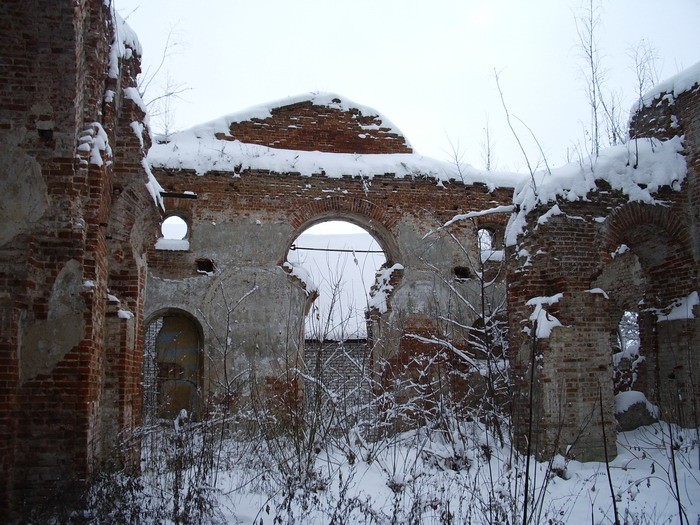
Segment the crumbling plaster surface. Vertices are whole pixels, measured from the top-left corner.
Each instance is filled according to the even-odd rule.
[[[23,329],[23,339],[22,352],[19,358],[21,367],[20,372],[22,383],[35,378],[39,375],[50,373],[57,364],[76,346],[81,342],[85,334],[85,316],[88,311],[81,293],[83,289],[82,273],[80,263],[74,259],[66,263],[54,282],[49,300],[48,314],[46,320],[26,320]]]
[[[16,235],[29,231],[32,225],[42,217],[46,211],[49,204],[46,184],[42,175],[40,164],[32,157],[24,153],[16,147],[0,142],[0,208],[0,246],[12,240]]]
[[[225,351],[224,342],[229,329],[232,342],[233,366],[239,370],[259,366],[263,375],[281,367],[286,356],[300,348],[301,327],[290,326],[306,303],[306,293],[298,286],[293,284],[285,271],[278,265],[285,240],[291,230],[291,226],[269,222],[257,224],[255,220],[240,219],[227,222],[206,222],[194,225],[190,234],[191,252],[214,261],[216,268],[213,275],[197,274],[180,279],[171,279],[152,271],[149,276],[145,309],[147,320],[166,310],[182,310],[194,316],[203,330],[205,363],[203,368],[205,385],[209,380],[209,364],[220,366]]]
[[[468,236],[460,235],[459,240],[468,254],[465,254],[454,239],[443,233],[431,233],[431,227],[436,226],[424,217],[419,219],[411,217],[398,222],[396,229],[396,239],[404,258],[400,261],[404,268],[403,276],[399,285],[391,297],[391,310],[385,324],[401,327],[409,317],[418,316],[435,321],[441,317],[454,319],[467,324],[475,320],[473,312],[466,310],[456,297],[454,291],[457,290],[473,304],[477,304],[476,298],[479,290],[478,279],[472,279],[462,282],[456,282],[453,269],[457,266],[469,266],[468,253],[473,263],[478,256],[475,241]]]
[[[215,270],[212,275],[196,274],[182,278],[170,278],[167,270],[150,269],[146,302],[146,316],[148,320],[169,309],[182,310],[198,319],[204,334],[204,384],[214,386],[210,362],[215,370],[223,361],[222,341],[227,331],[227,318],[230,323],[233,355],[226,359],[235,371],[254,370],[257,376],[276,375],[298,357],[303,346],[304,311],[309,297],[301,283],[287,275],[280,265],[285,261],[288,248],[303,231],[318,220],[349,220],[370,229],[387,252],[388,259],[404,266],[403,276],[390,297],[390,311],[382,317],[382,328],[378,342],[388,354],[398,351],[402,327],[413,316],[436,320],[441,315],[454,317],[471,324],[476,317],[455,300],[452,285],[467,297],[476,298],[479,292],[477,280],[455,284],[452,272],[455,265],[467,264],[453,239],[443,234],[427,235],[435,225],[429,220],[421,220],[409,215],[401,219],[390,229],[358,214],[325,213],[294,229],[289,218],[294,209],[285,209],[273,215],[252,211],[245,217],[227,217],[225,212],[216,214],[215,220],[193,221],[188,237],[190,244],[189,252],[174,255],[184,259],[207,258],[214,262]],[[464,240],[465,245],[475,258],[475,242]],[[203,207],[211,205],[205,198],[194,203]],[[235,309],[229,318],[226,311]]]

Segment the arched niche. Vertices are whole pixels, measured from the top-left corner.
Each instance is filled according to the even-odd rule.
[[[146,324],[143,367],[144,387],[144,416],[146,420],[156,418],[174,419],[184,408],[190,417],[196,417],[202,413],[202,366],[203,332],[200,324],[190,313],[177,309],[165,309],[153,314]]]

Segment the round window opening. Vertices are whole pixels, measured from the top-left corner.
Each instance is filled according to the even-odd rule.
[[[186,238],[188,231],[188,226],[185,220],[178,216],[169,216],[161,223],[161,232],[164,239],[181,240]]]

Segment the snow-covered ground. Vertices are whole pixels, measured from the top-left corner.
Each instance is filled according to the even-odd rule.
[[[237,490],[220,502],[228,506],[228,521],[249,524],[273,523],[276,517],[282,523],[324,524],[333,522],[340,523],[522,523],[525,462],[508,448],[486,443],[483,433],[466,451],[467,464],[457,471],[449,467],[449,459],[455,456],[455,446],[442,440],[410,433],[388,443],[369,462],[358,449],[358,458],[352,466],[343,451],[335,449],[320,454],[314,465],[320,489],[305,494],[295,493],[291,506],[274,493],[284,488],[278,486],[266,491]],[[657,425],[619,434],[618,454],[608,467],[620,523],[697,523],[700,518],[700,459],[696,433],[673,428],[673,441],[680,444],[675,453],[675,474],[671,461],[669,427]],[[557,457],[550,463],[533,463],[530,468],[534,499],[530,504],[528,523],[597,524],[615,523],[613,501],[605,463],[582,463]],[[246,486],[246,473],[233,471],[226,476],[225,483],[232,487]],[[484,457],[487,447],[492,450],[490,462]]]
[[[526,459],[511,448],[507,439],[501,444],[494,430],[486,431],[481,424],[463,422],[446,430],[411,431],[369,442],[351,428],[311,447],[296,447],[312,437],[304,432],[295,438],[269,434],[265,439],[221,439],[218,426],[188,434],[187,426],[179,425],[179,436],[171,435],[157,462],[151,459],[131,497],[104,502],[97,496],[88,517],[112,508],[112,518],[136,511],[144,523],[175,523],[173,501],[178,500],[181,523],[290,524],[502,524],[613,524],[617,513],[620,524],[697,524],[700,519],[700,450],[697,431],[657,424],[618,435],[617,454],[608,465],[600,462],[581,463],[556,456],[551,462],[530,462],[528,486],[526,490]],[[129,487],[122,477],[120,487]],[[525,492],[530,496],[525,509]]]

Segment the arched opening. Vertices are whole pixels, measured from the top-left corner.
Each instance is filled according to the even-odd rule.
[[[179,311],[167,311],[150,320],[146,327],[143,364],[144,396],[144,420],[148,423],[160,418],[173,419],[184,409],[192,417],[196,417],[200,411],[202,330],[198,322],[185,312]]]
[[[293,275],[303,281],[311,302],[305,316],[303,361],[306,368],[305,374],[314,380],[305,380],[304,393],[305,407],[316,407],[314,414],[326,413],[320,407],[341,402],[347,409],[354,406],[352,420],[359,415],[360,407],[366,407],[371,391],[369,380],[371,373],[371,342],[370,314],[385,311],[390,291],[390,270],[387,266],[387,256],[376,238],[366,229],[355,223],[339,220],[323,220],[310,224],[293,242],[287,254],[287,265]],[[341,424],[339,420],[333,419],[331,425]],[[337,412],[329,406],[328,413]]]
[[[650,403],[659,408],[664,420],[686,426],[694,424],[699,395],[694,376],[700,362],[696,351],[700,323],[692,309],[698,302],[695,265],[692,253],[691,237],[681,214],[665,206],[630,204],[617,211],[609,219],[605,230],[607,249],[614,259],[607,267],[624,266],[615,279],[601,288],[614,291],[610,296],[622,306],[622,311],[636,311],[638,315],[640,356],[632,375],[635,379],[633,388],[628,391],[621,390],[617,395],[632,398],[633,392],[642,392]],[[619,300],[629,295],[628,288],[638,289],[635,302]],[[632,403],[619,404],[616,396],[616,415]],[[642,279],[633,279],[637,273]]]
[[[479,252],[482,254],[490,252],[494,249],[495,242],[494,235],[493,231],[488,228],[479,228],[477,233],[478,241]]]
[[[308,291],[315,290],[317,295],[310,308],[305,320],[305,339],[321,341],[327,340],[338,341],[367,339],[367,313],[373,303],[373,286],[376,280],[377,271],[387,263],[387,256],[378,242],[367,230],[351,222],[339,220],[329,220],[312,225],[301,233],[294,241],[287,255],[287,263],[292,267],[292,273],[304,282]]]

